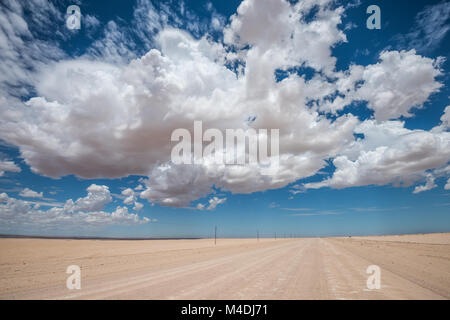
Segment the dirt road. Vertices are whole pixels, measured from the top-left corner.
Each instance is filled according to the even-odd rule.
[[[255,239],[221,239],[215,248],[211,240],[179,240],[129,241],[6,239],[0,239],[0,299],[249,299],[450,299],[450,245],[446,243],[424,243],[358,238],[313,238],[306,239],[272,240],[264,239],[257,243]],[[67,290],[66,285],[66,269],[68,265],[80,265],[82,290]],[[366,286],[368,265],[378,265],[381,270],[381,289],[369,290]],[[444,240],[450,236],[444,233]]]

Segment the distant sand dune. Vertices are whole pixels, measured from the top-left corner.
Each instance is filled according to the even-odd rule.
[[[366,239],[370,240],[387,241],[411,242],[416,243],[442,244],[450,245],[450,233],[433,233],[431,234],[424,234],[402,235],[376,236],[360,237],[354,237],[357,238]]]
[[[132,240],[0,239],[0,299],[245,299],[450,299],[450,233],[419,235],[340,238],[272,239],[219,239],[216,247],[211,239],[187,240]],[[66,267],[74,264],[80,266],[82,271],[82,290],[68,290],[66,286]],[[369,265],[378,265],[381,269],[381,290],[366,289],[366,270]]]

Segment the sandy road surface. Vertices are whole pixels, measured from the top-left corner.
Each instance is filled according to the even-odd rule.
[[[154,241],[76,240],[0,239],[0,298],[7,299],[249,299],[450,299],[450,245],[446,242],[450,235],[444,233],[442,242],[427,243],[361,238],[303,239],[275,240],[264,239],[259,242],[253,239],[221,239],[215,248],[211,240],[158,240]],[[65,272],[67,266],[73,264],[80,265],[82,272],[82,290],[68,290],[65,285],[68,276]],[[381,268],[381,290],[366,289],[367,267],[374,264]]]

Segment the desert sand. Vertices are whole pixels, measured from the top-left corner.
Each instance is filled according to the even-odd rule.
[[[219,239],[215,247],[212,239],[188,240],[74,240],[52,239],[0,239],[0,299],[450,299],[450,233],[438,234],[370,237],[281,239]],[[66,268],[70,265],[81,266],[81,290],[70,290],[66,288]],[[381,288],[371,290],[366,287],[368,265],[378,265],[381,270]]]

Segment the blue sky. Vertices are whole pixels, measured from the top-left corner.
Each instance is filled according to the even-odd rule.
[[[450,118],[449,63],[450,3],[441,1],[324,1],[324,6],[310,5],[310,1],[201,1],[55,1],[32,12],[33,2],[9,2],[1,10],[0,144],[0,233],[16,234],[127,237],[209,237],[218,225],[219,237],[254,237],[258,229],[261,236],[315,236],[450,232]],[[206,166],[176,167],[168,159],[171,130],[201,119],[211,127],[240,127],[248,117],[255,117],[255,128],[280,128],[282,165],[277,175],[267,178],[252,169],[240,173]],[[66,26],[66,7],[75,3],[81,8],[81,30],[69,30]],[[381,30],[366,29],[366,8],[373,3],[381,8]]]

